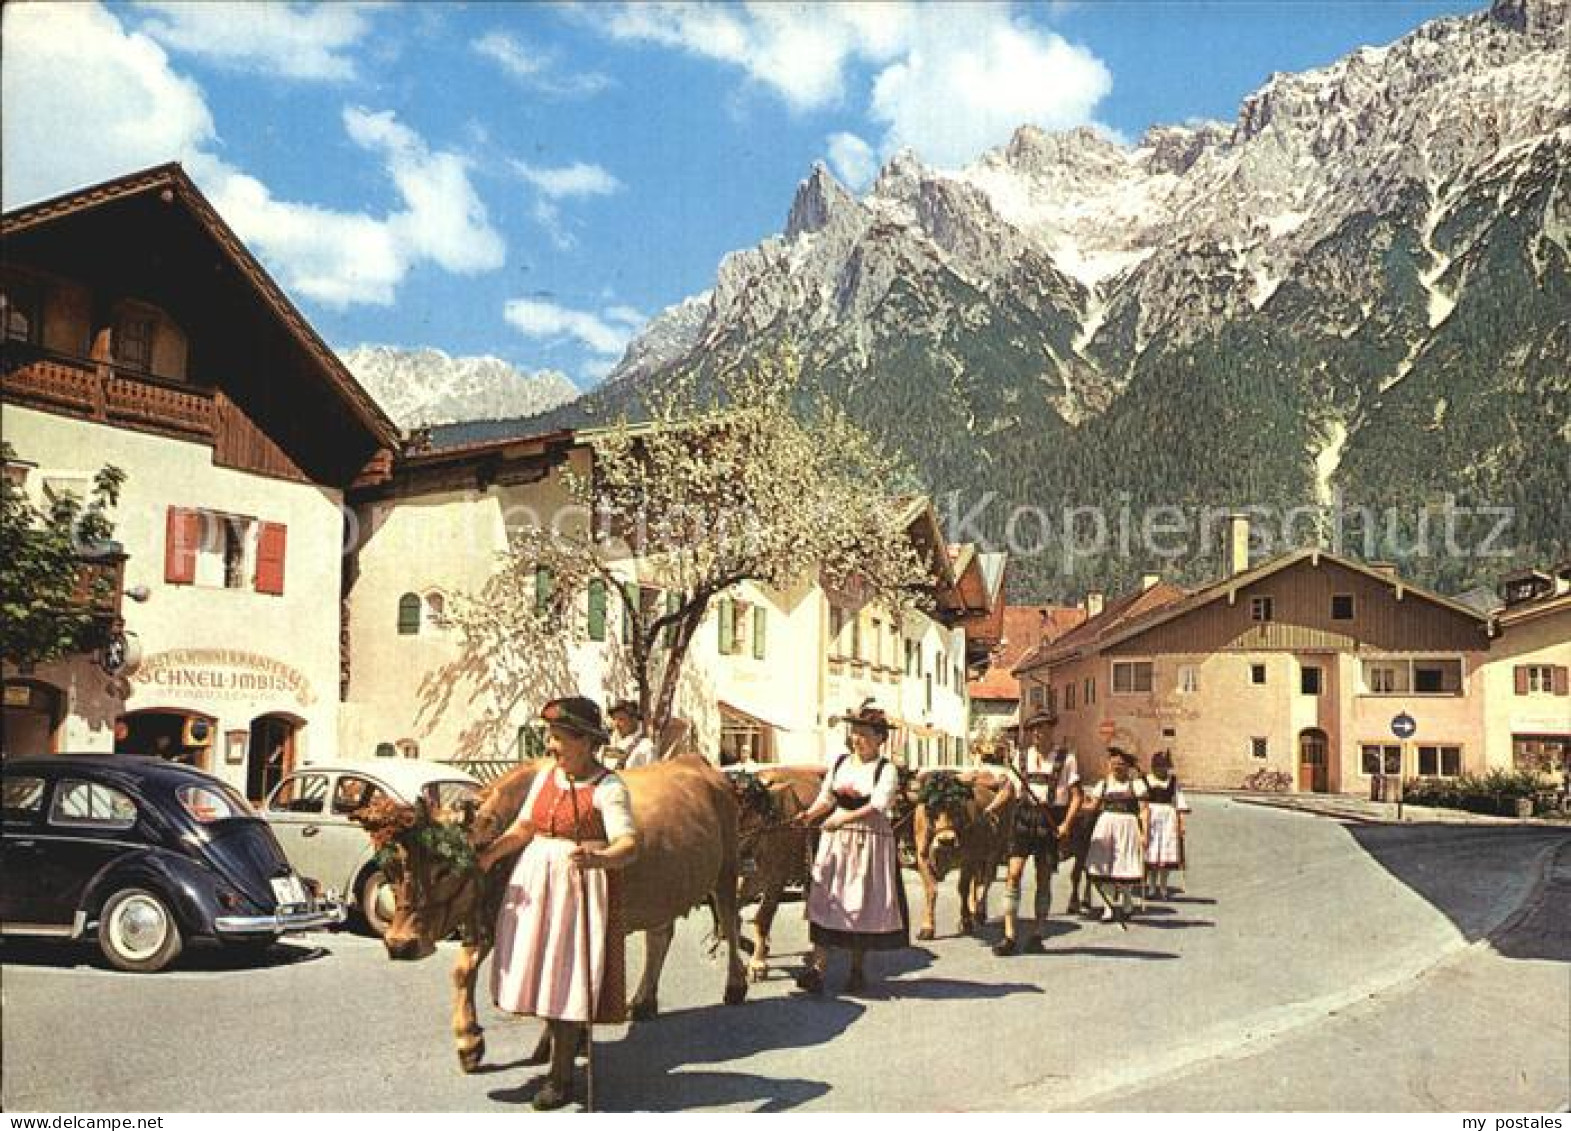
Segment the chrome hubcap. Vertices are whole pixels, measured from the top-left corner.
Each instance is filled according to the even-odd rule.
[[[122,903],[116,910],[112,930],[122,952],[134,959],[144,959],[155,953],[163,943],[167,935],[168,925],[163,909],[155,902],[144,897],[135,896]]]

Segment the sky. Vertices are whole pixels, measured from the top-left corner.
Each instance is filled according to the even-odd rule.
[[[500,357],[525,370],[558,369],[584,389],[599,381],[650,316],[711,286],[722,257],[782,230],[796,186],[820,160],[858,190],[897,149],[910,146],[930,166],[960,168],[1028,122],[1052,130],[1089,124],[1133,142],[1151,125],[1236,117],[1239,103],[1274,73],[1324,66],[1360,45],[1389,43],[1429,19],[1479,10],[1485,0],[1272,0],[922,4],[390,3],[248,3],[6,3],[0,33],[0,158],[6,209],[169,160],[180,160],[230,224],[335,348],[380,344]]]

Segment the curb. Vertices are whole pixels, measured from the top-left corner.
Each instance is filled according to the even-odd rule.
[[[1571,850],[1571,840],[1562,843],[1550,845],[1540,852],[1535,861],[1536,874],[1515,907],[1503,917],[1499,923],[1469,946],[1494,948],[1495,941],[1518,928],[1543,906],[1547,888],[1558,865],[1560,856]]]
[[[1245,804],[1371,824],[1402,825],[1448,825],[1503,828],[1514,827],[1557,829],[1571,835],[1571,823],[1541,818],[1516,818],[1467,813],[1424,806],[1406,806],[1407,814],[1399,821],[1394,814],[1388,815],[1344,810],[1336,807],[1282,800],[1276,795],[1257,795],[1219,792],[1214,795]]]

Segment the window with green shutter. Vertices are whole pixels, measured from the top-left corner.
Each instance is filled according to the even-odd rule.
[[[607,589],[604,580],[600,578],[592,578],[588,584],[588,622],[587,626],[589,637],[592,641],[603,642],[606,638]]]
[[[634,617],[639,614],[635,611],[642,608],[640,597],[640,588],[635,581],[623,582],[624,598],[622,612],[622,641],[624,645],[631,646],[633,638]]]
[[[729,598],[721,598],[718,605],[719,652],[723,655],[733,654],[735,647],[735,628],[733,616],[733,601]]]
[[[552,593],[552,578],[550,569],[545,566],[537,566],[535,573],[535,611],[537,616],[544,616],[549,609]]]
[[[411,635],[418,634],[420,628],[421,614],[421,599],[417,594],[407,593],[399,599],[398,614],[398,634],[403,635]]]
[[[523,724],[518,728],[516,742],[516,756],[519,761],[523,761],[543,757],[546,752],[544,725],[539,723]]]
[[[764,659],[766,654],[766,641],[765,643],[767,609],[761,605],[756,605],[753,610],[753,632],[752,651],[755,659]]]
[[[680,604],[677,594],[673,591],[667,591],[665,595],[665,615],[672,616],[679,610]],[[676,626],[674,621],[665,631],[663,635],[663,643],[665,647],[670,648],[674,646],[676,638]]]

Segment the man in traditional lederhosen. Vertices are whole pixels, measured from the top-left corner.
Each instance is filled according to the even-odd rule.
[[[998,792],[984,813],[995,820],[1012,798],[1016,801],[1010,834],[1003,909],[1003,939],[992,949],[997,956],[1043,952],[1042,940],[1050,910],[1052,873],[1055,863],[1056,830],[1049,807],[1051,789],[1046,775],[1028,773],[1027,751],[1020,751],[1018,756],[1006,756]],[[1035,863],[1034,913],[1036,929],[1021,945],[1017,938],[1017,922],[1027,860]]]

